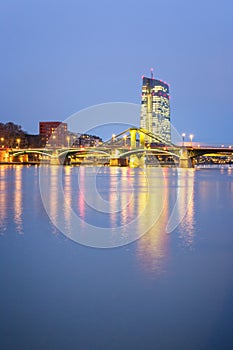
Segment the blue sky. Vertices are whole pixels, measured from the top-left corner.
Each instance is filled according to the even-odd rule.
[[[0,121],[13,121],[23,126],[28,132],[37,133],[39,120],[63,120],[79,110],[96,104],[108,102],[121,102],[140,103],[141,75],[149,75],[151,67],[154,67],[155,77],[170,83],[171,97],[171,119],[173,124],[180,132],[193,133],[197,141],[233,143],[233,63],[233,2],[229,0],[216,1],[212,0],[193,1],[173,0],[161,1],[153,0],[143,1],[119,0],[115,2],[104,0],[95,1],[49,0],[4,0],[0,2],[1,89]],[[139,117],[134,124],[139,124]]]

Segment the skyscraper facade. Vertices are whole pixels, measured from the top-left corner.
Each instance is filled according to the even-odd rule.
[[[142,89],[141,110],[140,127],[145,129],[152,133],[160,139],[167,143],[171,143],[171,137],[170,114],[170,103],[169,88],[168,84],[160,80],[157,80],[152,77],[152,78],[143,77],[142,82]]]

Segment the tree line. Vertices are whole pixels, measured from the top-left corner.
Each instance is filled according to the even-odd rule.
[[[12,147],[16,147],[21,145],[25,145],[26,138],[27,132],[23,131],[21,125],[14,124],[13,122],[8,122],[4,124],[5,123],[0,122],[0,142],[1,146]]]

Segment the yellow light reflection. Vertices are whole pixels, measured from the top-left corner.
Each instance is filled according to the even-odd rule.
[[[58,189],[59,187],[58,181],[60,180],[58,174],[58,167],[54,166],[52,166],[47,168],[48,174],[48,181],[47,186],[50,197],[50,215],[53,223],[56,225],[57,221],[58,221],[59,211],[60,206],[59,199]],[[57,235],[58,233],[54,225],[53,230],[53,234]]]
[[[182,169],[174,170],[174,175],[170,169],[162,168],[164,183],[164,201],[163,210],[157,221],[154,225],[138,242],[137,252],[138,252],[139,261],[145,271],[160,273],[166,269],[166,262],[168,258],[168,253],[170,236],[167,232],[167,226],[174,208],[176,205],[176,223],[174,227],[174,234],[177,234],[183,245],[189,248],[193,246],[194,236],[194,181],[195,171],[192,169]],[[154,195],[148,198],[151,202],[148,214],[158,212],[161,208],[161,204]]]
[[[7,171],[6,166],[2,165],[0,168],[0,194],[1,192],[0,199],[0,233],[1,235],[5,232],[6,228],[6,221],[5,223],[7,216],[7,193],[6,182],[5,177],[6,179]]]
[[[86,171],[85,167],[80,167],[79,170],[79,187],[81,190],[78,195],[78,206],[79,214],[80,218],[84,220],[85,218],[85,176],[86,174],[85,169]]]
[[[72,168],[68,167],[64,167],[64,195],[65,199],[64,208],[64,215],[66,226],[66,231],[68,235],[71,233],[71,216],[72,196]]]
[[[14,221],[16,225],[16,232],[19,234],[23,234],[22,214],[23,210],[22,203],[22,169],[24,169],[20,166],[16,166],[15,171],[15,178],[14,197]]]
[[[139,262],[143,269],[148,272],[155,272],[160,273],[164,271],[165,267],[165,262],[167,257],[168,247],[168,241],[169,237],[166,233],[166,227],[168,219],[169,213],[168,186],[168,177],[166,173],[168,169],[164,168],[163,167],[162,172],[164,180],[163,203],[160,202],[162,201],[151,194],[148,198],[149,202],[150,200],[148,215],[156,215],[158,219],[150,230],[142,237],[138,240],[137,251]],[[145,196],[145,193],[141,192],[139,202],[143,202],[148,199]],[[155,177],[154,182],[155,187],[161,184],[160,180]]]
[[[118,169],[113,167],[114,168],[110,168],[110,174],[111,174],[109,178],[110,182],[109,200],[110,212],[110,220],[112,228],[117,226],[117,220],[118,202],[118,196],[117,192],[118,182],[118,178],[117,173],[118,175]]]
[[[180,236],[179,236],[182,240],[182,244],[191,248],[193,244],[194,240],[194,224],[195,226],[194,219],[194,182],[195,170],[191,169],[180,169],[178,180],[178,186],[182,189],[180,192],[178,204],[179,204],[180,217],[182,220],[178,229],[179,229]]]
[[[134,210],[134,201],[135,201],[133,193],[133,183],[131,182],[130,173],[130,168],[122,168],[121,170],[121,174],[120,181],[118,186],[120,194],[121,203],[120,207],[122,208],[121,211],[121,226],[127,225],[127,224],[131,218],[132,219],[133,214]]]

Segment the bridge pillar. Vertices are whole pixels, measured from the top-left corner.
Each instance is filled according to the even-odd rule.
[[[54,150],[52,153],[52,155],[50,159],[50,165],[60,165],[60,162],[57,150]]]
[[[110,158],[110,162],[109,165],[112,166],[128,166],[128,159],[126,158]]]
[[[137,148],[136,147],[136,135],[137,131],[134,129],[130,129],[130,143],[131,149]]]
[[[145,147],[145,134],[141,132],[139,133],[140,141],[140,147],[143,148]]]
[[[54,158],[56,157],[51,157],[50,160],[50,165],[60,165],[60,162],[58,157]]]
[[[28,154],[24,154],[20,156],[19,157],[19,161],[23,163],[27,163],[28,161]]]
[[[179,163],[179,167],[182,168],[190,168],[194,167],[194,165],[190,157],[189,156],[187,149],[181,149],[181,154]]]
[[[140,167],[144,167],[145,165],[145,157],[143,156],[139,157],[135,154],[134,154],[130,156],[130,161],[129,166],[132,168]]]
[[[6,158],[6,151],[4,150],[0,150],[0,162],[4,162]]]
[[[20,162],[24,163],[28,163],[28,154],[22,154],[24,155],[20,156]]]

